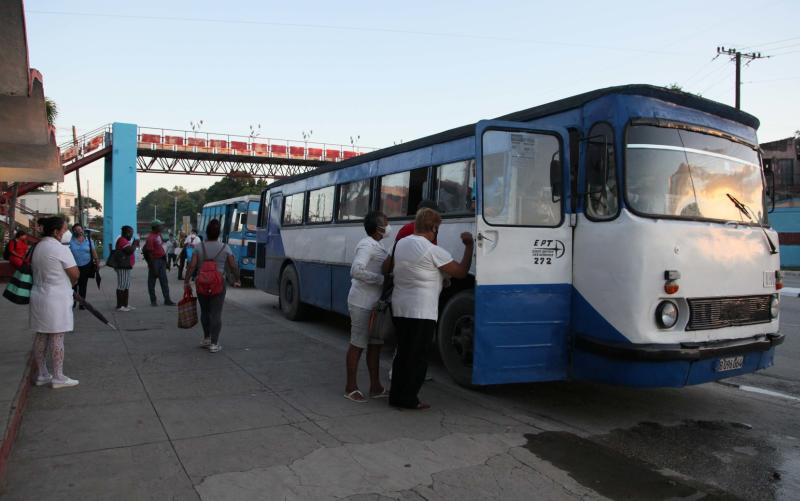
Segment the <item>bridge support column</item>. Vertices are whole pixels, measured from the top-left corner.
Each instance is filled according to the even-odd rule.
[[[118,123],[112,123],[112,153],[105,158],[104,195],[103,211],[104,215],[104,229],[103,233],[104,255],[108,257],[109,245],[114,245],[114,238],[120,234],[120,230],[123,225],[128,225],[134,227],[134,233],[137,234],[136,215],[136,172],[137,150],[137,128],[136,124]]]

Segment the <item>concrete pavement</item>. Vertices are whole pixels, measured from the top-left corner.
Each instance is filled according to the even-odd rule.
[[[800,437],[795,426],[800,407],[795,403],[715,384],[683,389],[641,390],[575,383],[505,386],[475,392],[455,386],[437,363],[431,366],[432,382],[426,383],[422,395],[434,408],[423,412],[393,410],[381,399],[358,405],[342,398],[347,331],[345,319],[325,314],[322,321],[289,323],[274,310],[275,299],[255,290],[230,290],[223,318],[222,351],[213,355],[199,348],[200,329],[178,330],[176,308],[148,306],[143,267],[135,270],[132,297],[136,312],[112,314],[114,278],[105,271],[104,294],[91,289],[88,297],[112,318],[122,330],[114,333],[84,312],[76,311],[76,331],[67,338],[66,374],[82,382],[76,389],[34,388],[10,462],[4,499],[352,499],[367,500],[637,498],[662,499],[711,495],[757,499],[789,498],[800,486]],[[173,299],[179,298],[180,286],[172,272]],[[2,316],[14,306],[7,302],[0,307]],[[368,377],[363,370],[359,378],[364,389]]]

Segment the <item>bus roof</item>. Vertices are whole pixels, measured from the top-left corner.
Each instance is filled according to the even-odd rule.
[[[752,115],[724,104],[689,93],[646,84],[633,84],[599,89],[497,117],[497,120],[525,122],[577,108],[589,102],[611,94],[636,95],[654,98],[695,109],[737,122],[757,130],[760,124],[758,119]],[[474,135],[476,123],[473,123],[404,143],[370,152],[341,162],[325,164],[319,168],[305,173],[279,180],[269,185],[268,189],[327,172],[332,171],[437,144],[456,140]]]
[[[203,208],[217,206],[222,205],[226,205],[234,203],[239,202],[260,201],[260,195],[246,195],[218,201],[210,202],[204,205]]]

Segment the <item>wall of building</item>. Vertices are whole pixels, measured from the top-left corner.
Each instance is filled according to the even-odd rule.
[[[776,208],[775,211],[769,214],[769,224],[779,232],[781,268],[800,269],[800,206],[797,207],[788,207]]]

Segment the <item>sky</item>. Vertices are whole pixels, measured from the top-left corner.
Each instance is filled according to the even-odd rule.
[[[355,136],[361,146],[383,147],[603,87],[635,83],[682,85],[683,89],[729,105],[734,104],[734,65],[727,56],[715,57],[718,45],[772,57],[756,60],[742,69],[742,109],[760,118],[759,140],[763,142],[790,137],[800,126],[800,36],[798,0],[752,1],[593,2],[493,1],[305,2],[177,0],[159,1],[25,0],[30,65],[43,73],[46,94],[58,104],[57,134],[59,142],[71,139],[71,125],[81,134],[115,121],[160,128],[191,129],[190,123],[203,120],[202,131],[248,135],[250,125],[261,124],[261,137],[301,140],[303,131],[313,131],[312,141],[346,144]],[[193,190],[212,185],[218,177],[141,174],[137,178],[137,201],[154,189],[178,185]],[[80,170],[83,189],[102,202],[103,164],[99,162]],[[75,190],[75,175],[68,175],[62,189]]]

